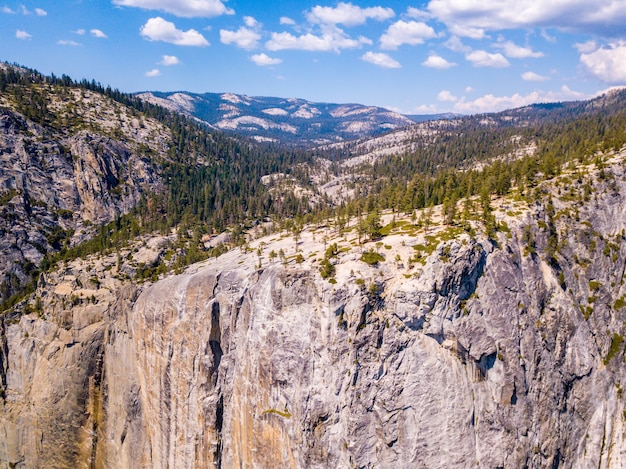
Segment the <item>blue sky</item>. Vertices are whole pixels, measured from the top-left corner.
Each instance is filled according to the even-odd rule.
[[[76,79],[88,78],[127,92],[148,90],[239,93],[255,96],[299,97],[313,101],[378,105],[409,114],[447,112],[472,113],[494,111],[539,102],[584,99],[610,87],[626,85],[626,0],[525,0],[335,1],[171,0],[49,0],[25,1],[0,0],[0,60],[18,63],[46,73],[67,74]]]

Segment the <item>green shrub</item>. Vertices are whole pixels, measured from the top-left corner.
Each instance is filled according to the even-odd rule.
[[[620,349],[621,349],[624,342],[624,338],[620,335],[614,332],[612,339],[610,348],[606,357],[604,360],[604,364],[607,365],[614,356],[619,353]]]
[[[371,266],[374,266],[381,262],[385,260],[384,256],[374,251],[370,250],[363,253],[360,259],[363,262]]]
[[[620,309],[626,307],[626,301],[623,296],[622,298],[617,299],[614,304],[614,309]]]

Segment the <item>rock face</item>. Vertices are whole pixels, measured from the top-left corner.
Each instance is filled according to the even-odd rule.
[[[496,215],[503,227],[495,240],[466,234],[444,240],[412,270],[387,260],[374,267],[359,261],[360,247],[348,245],[335,260],[336,284],[322,279],[311,258],[325,250],[308,232],[300,236],[305,263],[273,261],[257,269],[257,255],[236,250],[152,285],[122,288],[95,305],[69,307],[50,301],[63,295],[59,279],[47,278],[44,314],[3,317],[0,350],[0,375],[3,392],[0,404],[0,467],[109,467],[114,468],[235,467],[577,467],[620,468],[626,466],[624,365],[626,224],[624,171],[619,163],[601,172],[593,199],[574,203],[565,196],[509,214],[506,203]],[[424,236],[404,233],[385,238],[390,254],[419,244]],[[263,249],[279,248],[268,240]]]
[[[93,224],[108,223],[121,214],[128,213],[144,192],[158,187],[159,181],[155,164],[141,154],[138,146],[143,144],[145,148],[159,148],[150,134],[151,123],[126,122],[118,114],[116,122],[122,127],[116,140],[104,130],[53,131],[50,127],[43,127],[6,108],[0,108],[0,225],[0,301],[5,300],[23,286],[34,266],[38,266],[45,252],[58,250],[70,232],[80,240]],[[106,119],[105,105],[112,106],[100,97],[102,103],[97,106],[102,124]]]

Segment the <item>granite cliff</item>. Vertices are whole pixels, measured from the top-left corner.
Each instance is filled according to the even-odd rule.
[[[94,235],[94,227],[127,213],[136,205],[143,193],[159,188],[161,183],[156,162],[145,155],[164,155],[164,147],[171,137],[166,129],[153,119],[131,113],[129,108],[88,90],[69,89],[62,93],[49,90],[47,96],[47,121],[26,116],[18,110],[21,101],[14,102],[8,95],[0,95],[0,209],[0,285],[0,301],[8,299],[28,282],[30,273],[37,268],[47,252],[58,251],[63,245],[75,244]],[[57,122],[49,122],[54,115]]]
[[[32,301],[40,301],[35,312],[14,312],[0,318],[0,467],[225,467],[579,467],[621,468],[626,464],[626,430],[624,340],[626,333],[626,237],[626,178],[623,153],[611,155],[542,184],[533,203],[506,197],[492,200],[498,230],[489,234],[476,216],[464,229],[442,225],[435,209],[431,224],[421,228],[386,213],[383,218],[390,228],[383,239],[361,244],[352,225],[342,232],[323,226],[309,226],[295,238],[287,234],[263,238],[153,283],[131,284],[118,275],[127,260],[159,256],[166,239],[144,240],[118,257],[101,255],[66,263],[42,277]],[[333,267],[331,276],[323,280],[319,266],[327,260]]]

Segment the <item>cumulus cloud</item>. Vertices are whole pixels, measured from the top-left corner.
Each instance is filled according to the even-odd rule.
[[[224,30],[220,30],[220,41],[225,44],[233,44],[241,48],[249,50],[256,48],[261,37],[259,33],[245,27],[241,27],[236,31]]]
[[[458,36],[451,36],[444,44],[447,48],[455,52],[466,53],[471,52],[471,47],[465,45]]]
[[[503,96],[499,97],[492,94],[488,94],[471,101],[467,101],[464,97],[457,100],[454,105],[454,111],[469,114],[488,112],[494,112],[526,106],[537,103],[587,99],[590,97],[581,93],[570,90],[567,86],[563,86],[558,92],[550,91],[546,92],[542,91],[535,91],[526,95],[521,95],[516,93],[511,96]]]
[[[160,17],[155,17],[148,20],[145,25],[141,27],[140,32],[142,36],[151,41],[160,41],[182,46],[208,46],[209,42],[200,33],[193,29],[186,31],[178,30],[173,23],[167,21]]]
[[[432,15],[428,12],[414,7],[408,7],[407,10],[406,14],[407,16],[415,19],[424,20],[431,19]]]
[[[32,38],[32,35],[25,31],[21,30],[16,30],[15,37],[18,39],[26,40]]]
[[[83,36],[81,35],[83,35],[87,32],[86,31],[85,29],[79,29],[73,32],[76,34],[79,35]]]
[[[161,75],[161,73],[159,69],[154,69],[147,71],[144,75],[147,77],[157,77]]]
[[[551,27],[566,30],[574,30],[592,32],[602,35],[611,35],[623,31],[623,25],[626,21],[626,10],[621,2],[613,0],[563,0],[552,2],[540,0],[431,0],[427,8],[430,13],[441,22],[445,23],[452,32],[457,35],[477,38],[484,37],[487,31],[534,27]]]
[[[175,56],[168,55],[164,55],[163,54],[162,59],[159,63],[164,66],[172,66],[180,64],[180,60]]]
[[[249,27],[252,28],[256,28],[261,26],[259,22],[253,17],[249,16],[244,16],[244,24]]]
[[[494,44],[494,47],[501,49],[507,57],[512,58],[539,58],[545,55],[541,52],[537,52],[532,50],[531,48],[519,46],[514,43],[510,41],[501,42]]]
[[[342,49],[360,48],[364,44],[372,43],[366,38],[353,39],[349,37],[339,28],[325,28],[325,31],[320,36],[310,33],[297,36],[287,32],[277,33],[271,33],[271,39],[265,44],[267,49],[272,51],[289,49],[293,49],[311,51],[333,51],[338,52]]]
[[[330,25],[342,24],[346,26],[354,26],[366,23],[368,19],[383,21],[395,16],[394,11],[390,8],[385,8],[380,6],[364,8],[348,3],[341,2],[335,7],[328,7],[316,6],[307,14],[307,18],[311,23],[332,24]]]
[[[381,67],[388,68],[401,68],[401,64],[392,58],[388,55],[384,53],[378,53],[369,51],[364,54],[361,58],[362,60],[376,65]]]
[[[483,50],[477,50],[467,53],[465,57],[468,61],[472,62],[473,65],[477,67],[483,67],[502,68],[507,67],[511,64],[507,60],[502,54],[498,53],[490,53]]]
[[[441,69],[441,70],[450,68],[458,64],[447,61],[446,59],[440,56],[435,54],[431,54],[426,61],[422,62],[422,65],[430,68]]]
[[[250,58],[256,65],[261,66],[270,66],[279,64],[283,61],[281,59],[269,57],[265,53],[256,54],[251,56]]]
[[[415,113],[425,114],[429,114],[436,113],[438,108],[434,105],[430,104],[431,105],[422,104],[413,109]]]
[[[295,25],[296,23],[294,20],[288,17],[284,16],[281,16],[283,17],[280,17],[280,24],[283,25]]]
[[[437,37],[433,28],[422,22],[400,20],[390,26],[380,39],[381,44],[381,48],[394,50],[403,44],[414,45],[422,44],[427,39]]]
[[[225,14],[234,14],[233,10],[226,7],[221,0],[112,0],[115,5],[137,7],[149,10],[157,10],[166,12],[181,17],[213,17]]]
[[[584,43],[576,43],[575,46],[578,51],[579,52],[584,54],[585,53],[590,53],[596,51],[599,47],[599,46],[595,41],[591,40],[588,41]]]
[[[580,59],[581,62],[588,72],[597,78],[607,83],[620,84],[626,83],[626,43],[622,41],[610,44],[606,46],[598,47],[597,49],[581,54]]]
[[[445,102],[457,102],[458,98],[451,93],[450,91],[446,90],[442,90],[442,91],[438,93],[437,99],[440,101]]]
[[[9,14],[17,14],[18,12],[6,6],[3,6],[0,10],[2,13]],[[28,15],[33,14],[24,5],[20,5],[19,12],[24,15]],[[35,7],[34,12],[37,16],[44,16],[48,15],[46,11],[40,8],[36,8]]]
[[[90,31],[91,35],[97,38],[108,38],[108,36],[102,31],[98,29],[91,29]]]
[[[524,72],[521,76],[524,81],[538,82],[542,82],[547,81],[551,78],[544,76],[543,76],[531,71],[526,71],[528,72]]]
[[[57,41],[58,46],[59,45],[76,47],[81,46],[83,45],[79,43],[71,40],[61,40]]]

